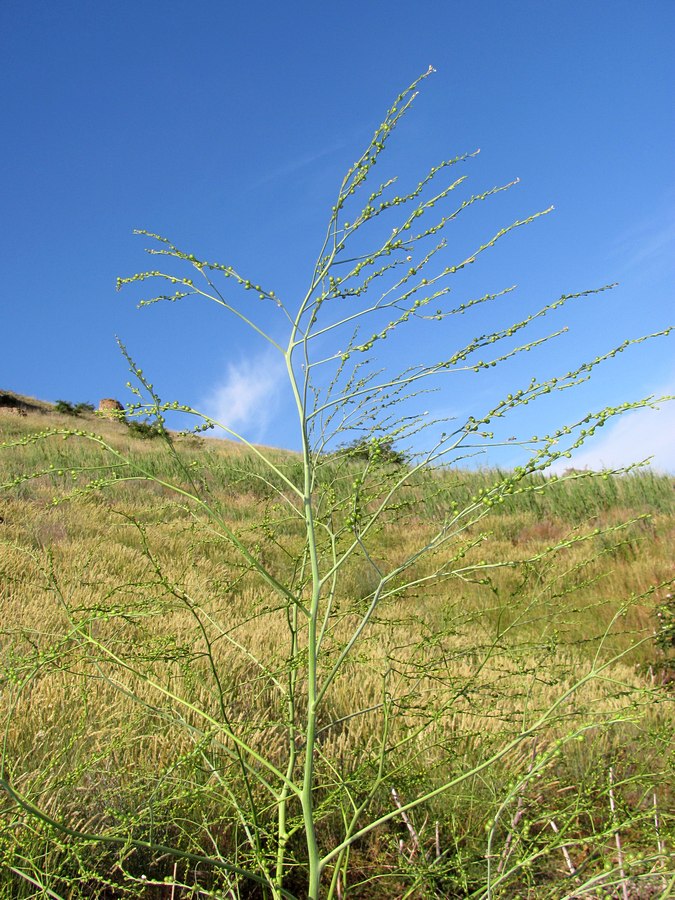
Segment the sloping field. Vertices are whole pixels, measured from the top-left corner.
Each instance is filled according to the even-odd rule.
[[[362,525],[407,470],[398,460],[362,461],[345,452],[320,460],[314,489],[318,521],[332,523],[319,540],[319,564],[327,567],[360,538],[326,591],[315,673],[322,691],[314,745],[315,813],[329,888],[335,897],[616,897],[665,897],[672,881],[672,593],[675,508],[672,478],[647,472],[602,478],[574,472],[559,481],[521,481],[498,471],[421,470],[406,478],[372,530]],[[292,487],[302,487],[302,460],[286,451],[269,451],[275,472],[242,446],[210,439],[138,433],[118,419],[59,414],[49,405],[4,392],[15,400],[0,407],[0,603],[0,675],[4,721],[0,848],[0,897],[273,897],[272,874],[281,857],[290,874],[275,896],[304,896],[306,851],[298,800],[284,795],[283,773],[297,774],[307,749],[304,728],[312,637],[303,626],[309,567],[305,528]],[[451,539],[434,545],[440,522],[458,522]],[[402,814],[398,809],[424,795],[428,800]],[[362,835],[363,822],[380,820],[380,826]]]

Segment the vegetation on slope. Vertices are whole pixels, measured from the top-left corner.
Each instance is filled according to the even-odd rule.
[[[121,423],[82,412],[84,436],[71,435],[72,421],[44,408],[21,416],[1,412],[0,480],[8,488],[0,498],[1,682],[5,706],[0,897],[116,897],[263,896],[261,887],[235,876],[256,854],[239,811],[255,811],[259,834],[274,833],[276,811],[237,763],[235,746],[204,727],[204,716],[237,724],[248,745],[285,766],[285,709],[279,683],[288,678],[283,605],[198,508],[162,485],[190,476],[245,547],[255,551],[282,582],[302,556],[303,533],[253,453],[234,444],[191,437],[142,442]],[[331,686],[319,725],[317,808],[320,842],[327,849],[355,803],[367,802],[372,816],[386,815],[413,795],[457,776],[457,785],[414,812],[401,814],[352,846],[348,865],[333,873],[343,897],[482,897],[489,882],[493,897],[573,897],[578,884],[600,885],[608,897],[619,883],[659,894],[672,876],[666,848],[673,833],[669,649],[655,632],[672,583],[673,479],[648,472],[602,478],[576,473],[540,492],[515,488],[453,544],[456,576],[426,584],[438,563],[433,554],[420,561],[408,586],[384,595],[365,641]],[[446,509],[479,503],[508,472],[429,469],[412,478],[367,549],[377,565],[394,564],[432,530]],[[325,632],[323,667],[332,667],[352,623],[373,594],[373,568],[362,556],[349,563]],[[290,807],[285,891],[303,897],[301,821]],[[356,468],[348,451],[325,457],[325,484],[350,497]],[[401,461],[386,457],[368,470],[371,504]],[[515,736],[553,703],[555,710],[544,727],[503,754]],[[277,467],[292,483],[302,475],[294,454],[271,451]],[[557,706],[559,696],[606,659],[608,666]],[[386,762],[387,778],[378,782],[373,773]]]

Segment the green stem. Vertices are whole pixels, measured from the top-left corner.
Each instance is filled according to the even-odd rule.
[[[288,781],[283,785],[278,800],[278,820],[277,824],[278,836],[277,854],[275,876],[275,883],[277,890],[282,891],[285,866],[285,853],[289,838],[289,834],[287,826],[287,816],[290,791],[288,786],[292,781],[297,759],[295,694],[297,679],[297,668],[291,664],[288,680],[288,694],[287,705],[289,752],[289,757],[286,776]],[[291,635],[291,644],[288,657],[291,662],[297,658],[298,650],[298,606],[293,606],[290,611],[289,620],[289,627]]]
[[[305,829],[309,868],[309,900],[318,900],[321,869],[314,817],[313,793],[314,785],[314,760],[318,703],[318,672],[317,668],[319,601],[321,588],[311,494],[309,491],[311,472],[308,446],[305,440],[304,452],[306,496],[305,501],[305,511],[312,577],[312,594],[308,630],[307,696],[308,703],[305,739],[305,760],[301,800]]]
[[[308,900],[318,900],[322,867],[319,853],[314,816],[314,761],[318,702],[318,638],[320,597],[322,584],[319,566],[316,529],[314,519],[312,491],[313,481],[312,460],[307,427],[306,409],[307,369],[305,375],[304,393],[301,394],[292,364],[292,356],[295,338],[300,326],[299,315],[294,324],[286,354],[286,366],[298,413],[302,440],[303,476],[303,507],[312,583],[312,590],[308,613],[307,684],[307,710],[305,728],[305,757],[300,798],[304,823],[309,871]]]

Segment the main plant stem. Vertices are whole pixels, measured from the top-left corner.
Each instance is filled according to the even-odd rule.
[[[306,529],[306,537],[311,569],[311,597],[308,620],[307,699],[307,710],[305,728],[305,755],[302,784],[301,803],[307,851],[309,873],[308,884],[308,900],[318,900],[321,874],[321,865],[314,818],[314,802],[313,793],[317,710],[319,699],[317,663],[319,606],[321,587],[312,494],[312,464],[306,414],[306,383],[302,395],[299,389],[291,359],[300,317],[299,315],[293,328],[285,358],[288,375],[299,415],[303,462],[303,513]]]
[[[308,630],[307,697],[308,703],[305,736],[305,757],[302,794],[301,798],[308,856],[309,871],[308,900],[318,900],[321,870],[314,818],[313,792],[314,784],[314,755],[318,698],[317,651],[317,636],[319,609],[320,581],[311,495],[309,454],[305,444],[305,492],[304,509],[312,576],[312,592]]]
[[[282,787],[278,800],[278,839],[275,878],[275,887],[277,892],[282,890],[285,871],[285,854],[289,836],[287,826],[287,815],[290,792],[290,785],[293,779],[297,758],[297,741],[295,695],[297,676],[297,669],[292,665],[289,673],[287,714],[288,720],[289,755],[286,777],[286,782]],[[297,658],[298,648],[298,608],[296,603],[290,611],[289,624],[291,639],[289,658],[292,663]]]

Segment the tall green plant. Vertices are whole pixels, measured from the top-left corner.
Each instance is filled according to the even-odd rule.
[[[397,852],[404,886],[376,887],[385,870],[363,877],[354,895],[422,896],[422,891],[465,890],[464,896],[497,897],[547,855],[570,854],[572,813],[562,805],[553,823],[537,819],[534,785],[571,740],[630,721],[636,707],[612,701],[594,714],[593,699],[619,697],[627,686],[614,670],[636,645],[613,641],[614,628],[629,606],[622,603],[599,626],[588,662],[555,661],[556,629],[546,627],[537,652],[550,654],[558,688],[539,698],[537,672],[526,665],[516,631],[542,619],[556,589],[550,559],[598,536],[598,528],[578,529],[530,555],[490,559],[488,531],[481,525],[496,505],[546,488],[556,480],[535,477],[579,446],[617,413],[655,404],[651,397],[592,412],[548,434],[519,442],[530,454],[524,466],[501,473],[469,499],[454,489],[452,465],[497,442],[490,425],[549,394],[576,386],[601,364],[651,335],[628,340],[555,377],[527,382],[463,420],[439,424],[419,408],[427,393],[451,376],[487,370],[544,345],[566,329],[530,338],[529,328],[562,307],[597,291],[566,294],[504,327],[484,330],[430,362],[423,342],[399,336],[444,327],[451,345],[455,318],[490,308],[512,289],[452,304],[449,287],[456,275],[520,227],[550,212],[537,212],[496,231],[464,258],[453,259],[443,232],[470,208],[513,186],[513,182],[452,202],[466,176],[453,174],[476,154],[463,154],[435,165],[411,190],[396,194],[396,178],[372,185],[377,164],[431,69],[398,96],[370,143],[342,180],[305,294],[298,303],[289,302],[232,267],[185,252],[164,237],[143,231],[162,267],[119,280],[119,287],[160,280],[169,290],[139,304],[195,298],[210,300],[251,330],[282,359],[296,416],[299,463],[260,449],[229,426],[182,404],[163,402],[138,365],[127,355],[136,382],[130,415],[152,416],[180,475],[172,482],[98,435],[58,430],[94,442],[108,455],[99,477],[76,488],[79,492],[140,477],[174,493],[195,522],[195,549],[205,540],[222,561],[226,587],[221,603],[209,603],[178,578],[145,524],[131,516],[148,565],[132,608],[118,600],[75,607],[54,566],[45,573],[67,623],[62,637],[18,671],[14,704],[49,665],[64,668],[93,685],[106,684],[182,736],[177,771],[189,758],[203,773],[192,790],[215,784],[228,815],[205,829],[211,843],[200,851],[153,840],[151,827],[133,821],[128,830],[67,825],[18,786],[5,759],[4,789],[18,811],[76,839],[146,855],[189,861],[199,872],[220,872],[223,896],[347,897],[358,850],[403,828]],[[195,430],[215,427],[246,445],[251,475],[263,498],[258,521],[239,526],[196,458],[187,463],[166,430],[167,415],[176,410],[198,418]],[[441,798],[486,790],[489,772],[503,772],[504,787],[486,831],[486,872],[464,874],[444,844],[460,837],[429,831]],[[180,610],[190,615],[195,629],[190,646],[166,635],[149,653],[124,642],[110,623],[125,627]],[[481,717],[483,698],[507,677],[523,691],[517,710],[465,741],[454,730],[458,714]],[[427,597],[437,597],[447,610],[418,643],[400,640]],[[407,355],[398,371],[378,367],[375,354],[382,341],[398,339]],[[378,694],[358,692],[366,647],[378,661]],[[488,599],[481,615],[468,615],[461,600],[465,588],[479,588]],[[284,338],[257,309],[259,300],[271,305],[286,325]],[[252,612],[237,610],[237,591],[244,585],[259,599]],[[597,844],[609,841],[619,828],[610,816],[597,830]],[[526,837],[517,830],[526,806],[538,837]],[[256,619],[264,634],[253,642],[243,625]],[[501,674],[490,686],[483,677],[493,663]],[[79,479],[92,467],[71,465],[65,469]],[[421,515],[423,504],[433,504],[434,519]],[[610,539],[624,525],[604,527]]]

